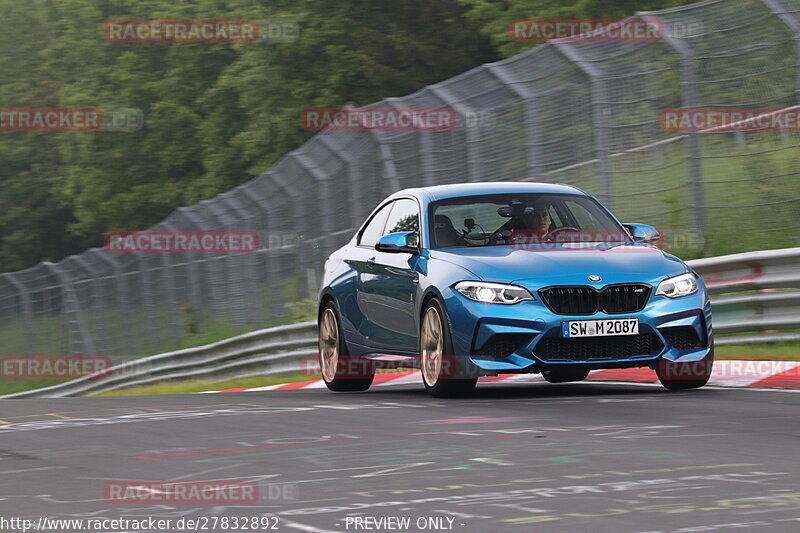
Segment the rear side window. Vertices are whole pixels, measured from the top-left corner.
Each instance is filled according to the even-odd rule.
[[[409,199],[400,199],[394,202],[394,206],[388,218],[384,234],[413,231],[419,231],[419,210],[416,201]]]
[[[383,230],[389,213],[394,203],[394,202],[386,205],[379,210],[372,218],[362,232],[358,241],[358,245],[363,246],[374,246],[383,234]]]
[[[585,201],[581,203],[569,200],[563,203],[569,210],[581,229],[590,230],[599,230],[606,229],[607,225],[603,220],[605,214],[601,212],[599,208],[593,203]]]

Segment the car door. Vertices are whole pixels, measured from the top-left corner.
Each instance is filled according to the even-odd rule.
[[[372,254],[361,274],[360,291],[360,305],[368,317],[370,324],[370,345],[376,349],[389,352],[415,352],[418,347],[414,300],[418,285],[418,273],[416,269],[420,256],[407,253],[392,253],[378,252],[373,245]],[[388,216],[383,234],[407,231],[419,231],[419,208],[416,200],[409,198],[403,198],[395,201]]]
[[[348,293],[340,305],[349,341],[370,348],[374,327],[371,321],[371,306],[363,299],[362,286],[364,277],[373,274],[376,253],[375,245],[383,234],[387,218],[393,206],[393,201],[376,210],[357,237],[356,245],[350,249],[346,261],[350,267],[356,274],[355,289],[352,293]]]

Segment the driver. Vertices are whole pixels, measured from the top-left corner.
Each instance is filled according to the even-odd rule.
[[[524,217],[526,229],[532,230],[540,239],[550,231],[551,221],[550,215],[546,205],[540,202],[533,205],[534,210],[533,213],[525,214]]]
[[[511,240],[516,244],[525,244],[542,242],[550,230],[551,224],[551,220],[547,205],[542,202],[538,202],[526,209],[522,219],[522,225],[514,233]]]

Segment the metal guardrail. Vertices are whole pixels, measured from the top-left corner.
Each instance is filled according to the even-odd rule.
[[[714,318],[715,344],[719,345],[792,340],[800,340],[800,333],[787,333],[786,330],[800,329],[800,290],[790,290],[800,288],[800,247],[752,252],[688,261],[689,265],[702,276],[712,297]]]
[[[101,376],[88,376],[50,387],[10,394],[0,398],[58,397],[88,394],[153,383],[169,379],[204,378],[214,381],[243,377],[302,371],[309,367],[302,362],[311,360],[317,355],[316,322],[311,321],[256,331],[207,345],[160,354],[116,365]],[[689,265],[702,276],[711,294],[721,295],[713,298],[715,341],[717,345],[800,339],[800,333],[789,333],[780,331],[800,329],[800,290],[779,290],[800,288],[800,248],[783,249],[753,252],[689,261]],[[728,334],[750,333],[744,336]]]
[[[145,385],[169,379],[208,378],[212,381],[217,381],[250,376],[300,371],[303,358],[316,356],[317,352],[316,322],[310,321],[256,331],[198,347],[169,352],[134,360],[112,367],[99,375],[90,375],[49,387],[6,395],[1,398],[60,397],[96,393],[134,386]]]
[[[248,182],[192,206],[180,207],[151,230],[167,231],[259,230],[261,248],[252,254],[118,254],[95,248],[53,263],[44,262],[23,271],[0,273],[0,355],[102,354],[120,361],[148,351],[148,346],[180,346],[189,324],[226,323],[241,331],[287,322],[291,310],[274,302],[291,302],[314,295],[324,258],[339,247],[382,199],[401,188],[487,180],[524,180],[571,183],[595,195],[622,220],[643,222],[666,230],[672,249],[693,251],[727,246],[738,239],[753,243],[768,235],[771,247],[800,246],[797,183],[799,173],[788,156],[800,147],[800,132],[672,132],[661,126],[662,112],[675,108],[777,110],[797,105],[800,88],[800,12],[798,0],[707,0],[638,16],[659,21],[664,39],[609,41],[579,38],[547,42],[498,62],[483,65],[405,96],[371,104],[377,108],[451,108],[458,115],[454,128],[446,131],[323,131]]]

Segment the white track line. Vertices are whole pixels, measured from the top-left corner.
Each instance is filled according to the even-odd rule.
[[[800,374],[800,361],[758,361],[736,360],[719,360],[715,362],[709,386],[728,388],[747,388],[756,383],[778,374],[789,372]],[[312,380],[301,386],[289,383],[272,385],[245,390],[241,392],[255,392],[280,390],[320,389],[325,387],[323,380]],[[404,373],[398,377],[374,384],[379,387],[390,386],[414,385],[421,384],[421,377],[418,370],[408,374]],[[502,379],[488,381],[482,383],[504,382],[527,383],[545,382],[541,374],[514,374],[502,376]],[[621,383],[646,385],[658,382],[634,382],[623,380],[606,380],[596,379],[593,383]],[[792,389],[760,387],[752,390],[782,390],[786,391]],[[203,393],[215,393],[223,391],[207,391]],[[596,370],[591,373],[602,372],[604,370]]]

